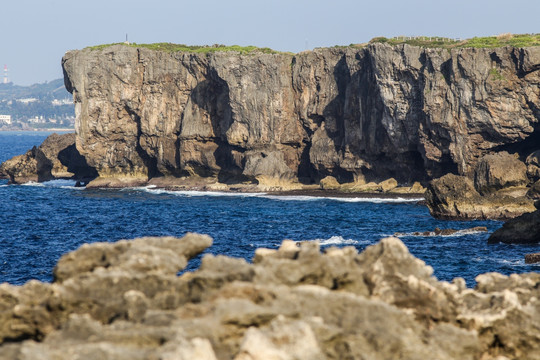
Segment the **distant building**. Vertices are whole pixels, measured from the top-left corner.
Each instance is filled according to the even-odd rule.
[[[13,123],[12,122],[11,115],[0,115],[0,124],[5,124],[9,125]]]
[[[51,101],[51,104],[54,106],[68,105],[72,105],[73,104],[73,100],[69,98],[64,98],[66,99],[55,99]]]
[[[22,99],[18,99],[15,101],[26,104],[32,103],[38,101],[38,99],[36,98],[24,98]]]

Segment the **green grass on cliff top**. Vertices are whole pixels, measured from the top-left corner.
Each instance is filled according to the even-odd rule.
[[[242,54],[259,53],[274,54],[279,52],[269,48],[261,48],[254,46],[241,46],[235,45],[229,46],[218,44],[207,46],[190,46],[182,44],[162,43],[147,44],[125,43],[116,43],[112,44],[98,45],[87,48],[91,50],[101,50],[110,46],[117,45],[121,45],[139,48],[145,48],[158,51],[171,52],[183,52],[200,53],[223,52],[238,52]]]
[[[392,45],[406,44],[423,47],[434,48],[492,48],[508,46],[519,47],[540,46],[540,34],[521,34],[517,35],[511,34],[502,34],[497,36],[481,37],[477,37],[463,40],[438,37],[403,37],[403,36],[392,38],[378,37],[371,40],[370,43],[386,43]]]
[[[429,48],[492,48],[508,46],[519,47],[540,46],[540,34],[521,34],[517,35],[509,34],[502,34],[497,36],[483,37],[476,37],[464,40],[439,37],[407,37],[403,36],[391,38],[379,37],[373,39],[368,43],[386,43],[390,45],[396,45],[405,44]],[[95,50],[101,50],[110,46],[117,45],[121,45],[139,48],[145,48],[158,51],[173,52],[207,53],[218,52],[237,52],[243,54],[254,54],[258,53],[273,54],[291,54],[286,52],[280,52],[266,47],[262,48],[254,46],[240,46],[236,45],[228,46],[219,44],[199,46],[191,46],[182,44],[162,43],[147,44],[125,43],[114,43],[89,47],[86,49]],[[339,48],[352,47],[360,48],[367,44],[351,44],[347,46],[335,46]]]

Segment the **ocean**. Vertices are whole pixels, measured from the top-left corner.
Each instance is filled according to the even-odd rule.
[[[434,274],[438,279],[449,281],[456,277],[463,277],[469,286],[474,286],[476,276],[482,273],[495,271],[505,274],[539,271],[540,266],[524,264],[524,254],[540,251],[539,245],[523,245],[487,244],[488,234],[501,226],[501,221],[445,221],[432,218],[427,208],[413,199],[320,198],[304,196],[276,196],[264,193],[250,194],[193,192],[173,192],[149,187],[118,189],[88,189],[74,187],[75,181],[59,180],[39,184],[7,185],[7,180],[0,180],[0,283],[22,284],[32,279],[51,282],[53,268],[60,257],[85,243],[108,242],[145,236],[183,236],[187,231],[208,234],[214,239],[214,245],[205,252],[243,258],[250,262],[257,247],[278,248],[283,238],[298,241],[319,241],[323,248],[330,246],[354,246],[360,251],[382,238],[400,232],[400,238],[408,247],[410,252],[434,268]],[[49,134],[45,132],[0,132],[0,163],[33,147],[41,143]],[[465,229],[484,225],[490,232],[462,232],[446,236],[418,236],[415,232],[431,231],[437,228]],[[200,263],[201,256],[191,261],[187,270],[196,269]]]

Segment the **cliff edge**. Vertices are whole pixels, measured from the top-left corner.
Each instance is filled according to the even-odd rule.
[[[488,153],[506,150],[526,156],[534,149],[534,140],[538,137],[540,66],[540,47],[516,48],[512,47],[439,49],[374,43],[361,48],[328,48],[298,54],[218,52],[207,53],[159,51],[122,45],[67,52],[62,61],[66,87],[73,94],[76,110],[77,149],[102,178],[124,178],[143,181],[157,177],[212,177],[224,182],[262,181],[315,183],[327,176],[334,176],[340,183],[379,180],[394,177],[402,184],[428,180],[449,173],[470,174],[479,158]]]

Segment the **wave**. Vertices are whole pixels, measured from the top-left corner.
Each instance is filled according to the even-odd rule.
[[[341,236],[337,235],[339,236],[333,236],[327,239],[321,239],[307,240],[311,242],[316,241],[317,243],[318,241],[321,246],[338,245],[367,245],[372,243],[371,241],[367,240],[362,240],[362,241],[351,239],[346,239]],[[301,242],[303,241],[299,241],[297,242]]]
[[[156,186],[151,185],[146,187],[130,188],[127,189],[143,191],[154,194],[166,194],[178,196],[189,197],[200,197],[204,196],[213,197],[261,197],[267,193],[245,193],[233,192],[211,191],[182,190],[181,191],[173,190],[157,189]]]
[[[77,187],[75,186],[77,182],[75,180],[61,179],[56,179],[58,180],[53,180],[39,183],[33,182],[31,181],[20,185],[23,185],[21,186],[42,187],[58,188],[77,189],[84,189],[81,187]]]
[[[328,200],[341,202],[354,203],[358,202],[379,203],[397,203],[416,202],[424,200],[424,198],[387,198],[365,197],[326,197],[303,195],[292,196],[286,195],[270,195],[266,194],[268,195],[260,196],[268,199],[284,201],[315,201]]]
[[[148,192],[154,194],[166,194],[179,196],[192,197],[208,196],[219,197],[251,197],[262,198],[281,201],[318,201],[327,200],[352,203],[357,202],[382,203],[399,203],[416,202],[424,200],[424,198],[382,198],[342,197],[326,197],[303,195],[274,195],[263,192],[237,192],[215,191],[180,190],[182,191],[173,190],[159,189],[154,185],[149,185],[151,186],[127,188],[128,189]]]

